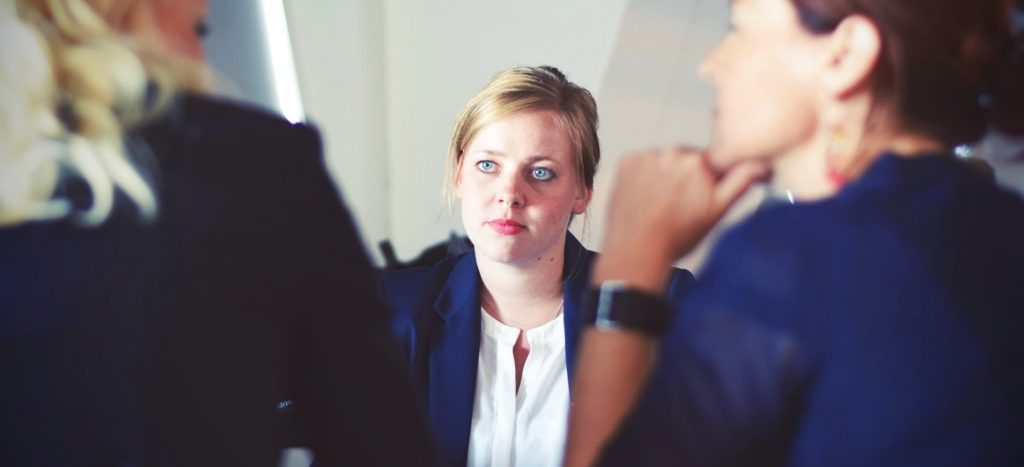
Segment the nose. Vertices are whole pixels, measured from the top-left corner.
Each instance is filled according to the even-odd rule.
[[[522,207],[525,202],[525,195],[522,184],[525,182],[520,179],[522,178],[510,172],[508,175],[500,178],[498,182],[499,184],[496,194],[496,201],[500,204],[510,207]]]

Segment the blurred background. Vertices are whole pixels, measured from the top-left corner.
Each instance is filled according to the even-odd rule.
[[[618,159],[626,153],[665,144],[706,144],[710,131],[713,90],[697,78],[696,64],[728,30],[728,2],[724,0],[516,0],[212,0],[207,49],[211,65],[220,76],[219,92],[279,112],[291,120],[313,122],[322,131],[328,165],[359,225],[377,264],[384,262],[377,243],[389,239],[399,260],[409,261],[426,248],[462,232],[457,206],[448,214],[441,196],[445,154],[451,127],[463,105],[499,70],[518,65],[554,65],[571,80],[591,90],[600,106],[602,159],[589,214],[578,219],[572,230],[593,250],[599,245],[608,188]],[[993,164],[1000,182],[1024,192],[1024,142],[996,136],[973,149]],[[740,217],[765,193],[754,191],[733,217]],[[684,265],[699,262],[699,253]]]

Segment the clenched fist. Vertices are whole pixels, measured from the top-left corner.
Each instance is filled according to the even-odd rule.
[[[767,167],[759,161],[742,162],[719,174],[708,164],[704,150],[680,147],[631,154],[621,161],[612,192],[604,246],[592,280],[597,283],[612,279],[624,280],[632,287],[660,293],[670,264],[693,249],[751,184],[766,173]]]

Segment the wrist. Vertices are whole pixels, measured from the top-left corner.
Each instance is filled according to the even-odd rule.
[[[671,259],[666,255],[657,253],[652,249],[641,250],[637,249],[613,249],[601,254],[597,259],[592,274],[592,284],[598,287],[606,281],[617,281],[623,284],[626,288],[638,290],[660,295],[664,290],[671,264]]]
[[[601,330],[631,331],[640,333],[651,338],[661,337],[668,329],[671,316],[671,310],[669,304],[661,294],[632,288],[620,281],[610,280],[590,290],[584,304],[586,322]]]

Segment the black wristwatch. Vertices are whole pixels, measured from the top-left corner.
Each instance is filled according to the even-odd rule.
[[[599,288],[593,288],[588,294],[586,306],[588,322],[598,329],[609,329],[637,331],[652,337],[660,337],[668,330],[671,314],[670,306],[662,296],[626,287],[622,281],[605,281]]]

